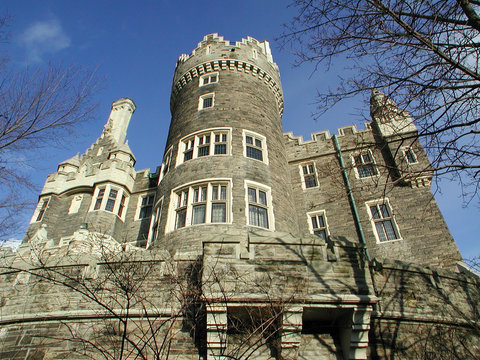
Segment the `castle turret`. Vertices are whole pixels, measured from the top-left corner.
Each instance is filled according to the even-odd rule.
[[[36,235],[40,229],[48,231],[49,245],[59,246],[64,243],[76,239],[71,234],[86,227],[102,236],[112,236],[118,240],[125,240],[123,234],[124,223],[126,218],[126,209],[134,189],[137,174],[134,168],[135,158],[128,144],[124,143],[131,116],[135,109],[135,104],[131,99],[123,98],[113,102],[110,115],[100,137],[81,156],[77,155],[60,163],[56,172],[49,175],[41,193],[38,205],[31,220],[31,224],[27,233],[27,239],[42,239]]]
[[[214,33],[205,37],[192,54],[180,56],[175,71],[170,102],[172,115],[163,167],[163,178],[160,184],[157,199],[163,198],[162,218],[167,236],[167,247],[189,246],[200,247],[202,238],[197,232],[216,233],[228,232],[234,229],[245,234],[254,230],[296,232],[296,225],[291,208],[288,173],[282,131],[281,118],[283,110],[283,98],[278,67],[273,61],[268,42],[261,42],[249,37],[233,44]],[[194,225],[196,229],[195,236],[190,239],[187,234]],[[178,233],[182,236],[182,245],[175,241]]]
[[[105,126],[102,135],[109,135],[117,144],[121,144],[125,141],[127,129],[132,115],[136,108],[135,104],[131,99],[127,98],[121,98],[113,103],[112,106],[111,111],[108,122]]]
[[[389,98],[379,91],[373,88],[371,95],[370,102],[370,111],[372,119],[378,127],[382,136],[384,137],[397,136],[417,131],[417,129],[411,118],[407,112],[399,109],[393,100]]]

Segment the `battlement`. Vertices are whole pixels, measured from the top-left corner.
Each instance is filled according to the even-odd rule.
[[[41,194],[53,193],[60,194],[75,188],[92,187],[97,183],[110,181],[114,178],[116,183],[123,185],[130,191],[133,191],[134,181],[136,176],[136,172],[132,165],[122,160],[114,158],[115,159],[109,159],[100,164],[91,164],[86,162],[81,165],[77,171],[63,171],[63,169],[49,175],[42,191]]]
[[[185,62],[190,58],[196,55],[198,52],[206,47],[211,46],[213,41],[222,47],[226,47],[233,46],[237,48],[248,47],[254,46],[258,48],[262,54],[266,57],[269,62],[276,67],[278,66],[274,62],[269,43],[267,40],[261,42],[252,37],[248,36],[240,41],[232,42],[228,40],[224,40],[223,36],[219,36],[218,33],[213,33],[204,36],[202,41],[198,43],[197,48],[194,49],[190,55],[184,54],[180,55],[177,62],[177,66]],[[209,50],[207,47],[207,52]]]
[[[301,145],[318,142],[326,141],[330,142],[332,136],[329,130],[325,130],[317,132],[311,133],[311,139],[307,140],[303,140],[303,136],[295,136],[292,132],[288,132],[284,133],[284,138],[288,141],[296,142],[296,145]],[[356,125],[351,125],[337,128],[338,133],[336,137],[348,137],[353,135],[358,136],[358,134],[363,134],[370,133],[372,129],[371,126],[373,122],[365,122],[365,129],[357,129]]]

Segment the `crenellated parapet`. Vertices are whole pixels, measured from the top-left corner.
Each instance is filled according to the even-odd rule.
[[[99,165],[94,165],[86,162],[80,166],[77,172],[69,171],[58,171],[49,175],[41,193],[42,195],[48,193],[57,194],[61,194],[76,188],[83,188],[87,187],[92,188],[98,183],[105,182],[111,182],[113,178],[115,183],[125,186],[130,191],[132,191],[134,184],[136,172],[132,165],[120,159],[109,159]]]
[[[278,67],[273,60],[268,40],[261,42],[251,37],[245,38],[232,44],[216,34],[206,35],[203,40],[199,43],[197,48],[192,51],[191,55],[182,54],[178,59],[176,73],[172,87],[171,106],[175,103],[175,99],[184,86],[196,78],[200,77],[204,74],[217,71],[226,71],[239,72],[256,78],[267,85],[275,96],[280,114],[283,114],[283,98]]]
[[[229,40],[224,40],[223,36],[218,36],[218,33],[213,33],[211,34],[205,35],[202,41],[198,43],[197,47],[192,51],[191,55],[183,54],[179,56],[177,64],[186,62],[191,56],[194,56],[203,49],[208,46],[213,41],[217,42],[219,45],[226,46],[234,46],[239,48],[243,46],[250,46],[255,45],[259,47],[262,52],[273,65],[278,66],[274,62],[269,43],[267,40],[261,42],[252,37],[248,36],[240,41],[236,41],[233,45]]]
[[[284,133],[284,136],[287,141],[296,143],[296,145],[301,145],[316,142],[331,141],[332,136],[329,130],[322,130],[324,131],[315,132],[311,133],[311,138],[307,140],[303,140],[303,136],[295,136],[292,132],[288,132]],[[365,122],[365,129],[357,129],[356,125],[352,125],[341,127],[337,129],[338,132],[337,137],[347,137],[351,135],[363,134],[371,132],[371,122]]]

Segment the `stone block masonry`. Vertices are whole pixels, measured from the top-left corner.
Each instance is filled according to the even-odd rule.
[[[409,115],[378,91],[371,92],[371,120],[361,131],[354,126],[340,128],[334,138],[328,131],[315,132],[308,141],[283,131],[281,121],[284,105],[280,74],[267,41],[260,42],[250,37],[232,43],[215,34],[206,35],[190,55],[180,55],[175,69],[170,104],[172,117],[165,152],[156,171],[136,170],[134,154],[125,139],[135,105],[128,97],[116,101],[101,135],[84,154],[65,160],[47,179],[24,240],[17,252],[2,251],[0,261],[0,358],[8,359],[315,359],[471,359],[479,353],[479,278],[474,272],[459,272],[460,255],[430,191],[432,173],[428,159],[419,141],[404,142],[418,133]]]

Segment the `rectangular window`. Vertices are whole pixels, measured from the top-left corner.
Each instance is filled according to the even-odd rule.
[[[139,218],[140,219],[148,218],[151,217],[154,200],[154,195],[148,195],[143,197],[142,198],[140,207]]]
[[[94,207],[94,210],[96,210],[100,209],[102,203],[103,197],[105,193],[105,188],[100,188],[97,195]]]
[[[184,162],[185,162],[192,159],[193,157],[193,150],[195,142],[195,139],[193,138],[185,141],[184,142],[184,149],[185,147],[184,154]]]
[[[194,159],[215,155],[229,155],[230,151],[230,129],[226,130],[217,130],[213,129],[211,130],[202,132],[195,135],[191,135],[180,141],[179,148],[179,152],[180,156],[176,160],[178,165],[184,162]]]
[[[413,150],[411,148],[407,148],[409,149],[404,150],[404,157],[406,161],[406,162],[410,164],[417,163],[417,159],[415,154]]]
[[[203,75],[200,79],[199,86],[202,86],[218,82],[218,73],[211,73],[209,74]]]
[[[117,195],[117,190],[111,189],[109,193],[109,196],[106,203],[105,210],[112,212],[114,207]]]
[[[268,218],[268,214],[267,193],[260,189],[252,187],[248,187],[248,213],[249,225],[251,225],[265,228],[269,228]]]
[[[109,194],[105,208],[106,211],[108,211],[112,212],[114,207],[117,195],[117,190],[111,189],[109,193]]]
[[[50,197],[42,200],[38,214],[35,221],[38,222],[42,220],[48,205]]]
[[[214,154],[217,155],[223,154],[227,154],[227,133],[215,133],[214,136]]]
[[[212,185],[212,202],[211,223],[221,223],[226,222],[227,196],[227,185]]]
[[[193,201],[192,208],[193,206],[192,219],[192,225],[204,223],[206,222],[206,208],[207,188],[206,186],[202,186],[193,189]]]
[[[317,184],[316,172],[314,163],[309,164],[301,165],[301,168],[303,179],[304,188],[310,188],[315,187],[319,184]]]
[[[128,196],[122,188],[114,188],[110,185],[105,185],[98,188],[94,194],[97,193],[93,200],[93,202],[90,206],[90,211],[99,210],[103,210],[115,213],[117,215],[121,218],[124,217],[126,204],[128,200]],[[119,202],[116,200],[119,199]]]
[[[328,235],[328,228],[326,219],[325,212],[321,212],[313,213],[309,213],[308,215],[310,219],[311,232],[324,240],[326,240]]]
[[[388,201],[381,201],[383,202],[371,203],[367,204],[370,214],[371,218],[372,226],[379,242],[382,242],[400,239],[399,233],[393,216]]]
[[[177,193],[177,198],[176,219],[176,224],[175,228],[181,228],[185,227],[186,223],[186,215],[188,199],[188,190],[184,190],[179,193]]]
[[[163,163],[162,166],[162,178],[167,174],[170,169],[172,153],[172,147],[170,147],[169,151],[168,149],[164,157]]]
[[[198,136],[198,157],[207,156],[209,155],[210,151],[210,136],[209,134],[207,135],[202,135]]]
[[[122,217],[124,211],[126,198],[125,195],[122,194],[122,196],[119,207],[118,212],[118,216],[121,217]]]
[[[228,197],[230,186],[230,182],[213,182],[211,183],[204,183],[197,185],[193,185],[175,192],[176,200],[176,206],[175,210],[176,214],[175,229],[191,225],[195,225],[209,223],[225,223],[229,221],[228,217],[229,205]]]
[[[258,134],[253,133],[244,131],[245,156],[254,159],[267,162],[266,159],[266,146],[265,137]]]
[[[199,101],[198,110],[201,110],[211,108],[214,106],[214,93],[210,93],[208,94],[207,94],[200,96]]]
[[[147,249],[148,247],[151,242],[156,240],[158,236],[160,228],[160,218],[163,200],[164,199],[162,199],[156,208],[154,219],[150,233],[151,233],[151,237],[149,237],[149,242],[147,245]]]
[[[354,163],[359,178],[363,178],[372,176],[377,175],[377,170],[374,162],[373,157],[370,151],[368,151],[353,157]]]

